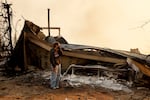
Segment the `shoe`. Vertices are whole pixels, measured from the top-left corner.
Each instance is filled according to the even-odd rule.
[[[51,87],[51,89],[55,90],[57,88],[55,87]]]

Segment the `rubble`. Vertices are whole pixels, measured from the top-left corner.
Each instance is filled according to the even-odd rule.
[[[112,76],[114,75],[108,77],[108,76],[105,75],[105,77],[101,70],[109,71],[108,70],[110,71],[110,69],[108,69],[105,67],[104,67],[97,65],[84,66],[78,65],[70,65],[66,71],[63,75],[61,80],[63,81],[67,81],[69,85],[73,87],[77,87],[81,86],[85,84],[90,85],[94,87],[98,86],[99,88],[99,86],[110,89],[117,91],[121,90],[127,92],[132,92],[132,90],[131,90],[126,86],[129,85],[133,84],[128,81],[123,81],[124,83],[124,85],[120,83],[122,82],[119,82],[123,80],[119,80],[117,81],[118,76],[116,79]],[[76,71],[78,70],[74,68],[81,68],[86,69],[84,68],[90,69],[97,68],[97,72],[98,71],[96,76],[93,74],[88,73],[88,75],[87,76],[83,75],[85,76],[81,75],[84,73],[80,72],[82,73],[78,72],[79,73],[75,72]],[[71,74],[67,73],[70,71],[68,70],[71,70]],[[75,73],[77,74],[76,76]],[[101,72],[101,76],[100,74]]]
[[[138,53],[133,52],[135,51],[137,52],[137,50],[132,50],[132,52],[120,50],[113,50],[113,49],[90,46],[73,44],[69,44],[64,38],[60,36],[52,37],[47,37],[39,30],[43,29],[39,26],[31,22],[26,20],[20,36],[12,54],[12,55],[7,63],[6,70],[9,72],[16,72],[20,71],[22,72],[30,70],[31,67],[28,66],[36,66],[36,68],[39,68],[43,70],[50,70],[49,53],[49,52],[52,47],[52,42],[57,41],[61,43],[61,47],[63,51],[62,62],[62,72],[63,72],[72,64],[84,66],[91,65],[97,65],[102,66],[104,67],[99,70],[108,76],[113,75],[111,76],[115,79],[124,79],[132,83],[136,82],[140,82],[139,80],[143,79],[147,81],[147,83],[149,83],[148,78],[149,80],[150,72],[149,68],[150,64],[150,58],[148,55],[140,54],[138,51]],[[83,72],[81,73],[88,72],[88,68],[87,70],[83,70]],[[92,70],[90,71],[94,71],[95,68],[93,66]],[[141,77],[136,77],[136,76],[140,76]]]
[[[108,79],[107,77],[103,77],[97,78],[93,76],[93,77],[86,76],[74,75],[69,75],[65,77],[61,80],[65,81],[63,80],[67,81],[70,86],[75,87],[79,87],[85,85],[83,84],[89,85],[95,87],[102,87],[112,90],[117,91],[121,91],[121,90],[126,92],[129,93],[133,91],[128,88],[128,87],[117,82],[117,80],[113,79]]]

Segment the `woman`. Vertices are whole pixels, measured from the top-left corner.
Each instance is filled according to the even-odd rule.
[[[54,89],[59,88],[59,84],[61,72],[61,62],[60,57],[62,54],[62,50],[60,48],[60,44],[57,42],[53,44],[53,47],[50,51],[50,62],[52,66],[52,71],[51,80],[50,84],[52,89]]]

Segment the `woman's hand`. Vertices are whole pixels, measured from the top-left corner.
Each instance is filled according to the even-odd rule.
[[[53,68],[53,72],[58,73],[58,66],[56,66]]]

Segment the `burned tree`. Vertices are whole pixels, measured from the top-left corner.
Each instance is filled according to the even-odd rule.
[[[1,40],[2,38],[1,42],[2,50],[4,51],[10,56],[13,50],[12,41],[12,30],[11,25],[12,13],[11,4],[7,4],[7,1],[6,3],[2,3],[1,13],[0,18],[1,22],[0,20],[1,27],[0,25],[1,29],[0,33],[1,35]]]

